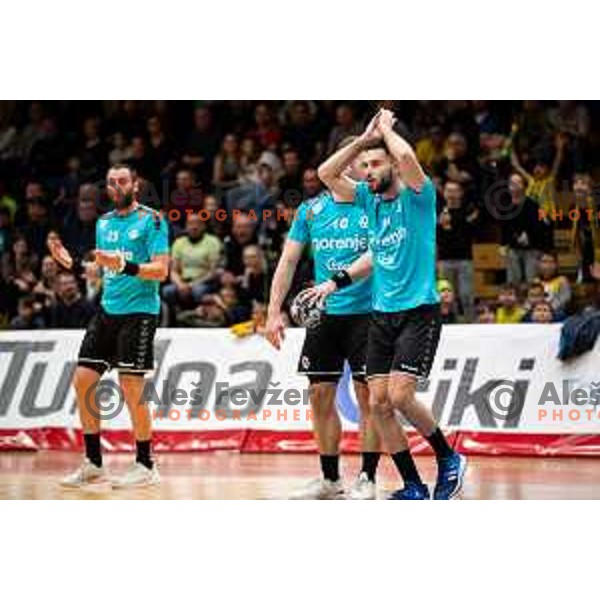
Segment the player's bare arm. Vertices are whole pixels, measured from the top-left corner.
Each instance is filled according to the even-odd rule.
[[[287,240],[285,244],[274,274],[271,287],[266,326],[266,338],[276,349],[280,349],[281,343],[285,337],[285,328],[281,313],[281,308],[286,297],[290,289],[293,278],[304,249],[304,244],[291,240]]]
[[[338,201],[345,202],[349,202],[353,201],[356,182],[343,173],[362,151],[366,149],[371,141],[381,136],[377,126],[379,117],[379,113],[377,113],[370,122],[362,135],[349,144],[341,148],[320,165],[318,169],[318,175],[321,180],[334,195]]]
[[[405,184],[412,189],[420,192],[425,180],[425,174],[411,145],[393,130],[394,119],[393,112],[383,109],[380,113],[377,126],[389,151],[397,165],[398,173]]]

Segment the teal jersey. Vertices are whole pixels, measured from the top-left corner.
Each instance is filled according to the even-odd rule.
[[[336,202],[330,192],[326,192],[306,201],[300,205],[287,238],[300,243],[311,244],[315,270],[315,282],[319,284],[329,279],[338,271],[346,269],[368,249],[368,225],[366,212],[354,203]],[[325,313],[333,315],[365,314],[371,311],[371,279],[366,278],[332,294],[326,300]]]
[[[122,252],[127,260],[137,264],[148,263],[154,255],[167,254],[169,250],[167,225],[157,212],[140,204],[129,215],[121,216],[115,211],[103,215],[98,221],[96,227],[96,248],[100,250]],[[125,314],[142,313],[159,314],[160,310],[159,281],[144,280],[139,277],[115,273],[104,269],[103,279],[102,308],[109,314],[121,315]]]
[[[399,312],[427,304],[439,303],[436,281],[436,196],[434,184],[427,177],[420,193],[406,187],[394,198],[388,200],[372,193],[365,182],[358,183],[355,192],[355,202],[367,211],[369,226],[369,245],[373,258],[373,309],[380,312]]]

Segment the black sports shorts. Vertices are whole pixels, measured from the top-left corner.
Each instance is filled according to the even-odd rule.
[[[418,378],[427,378],[431,369],[441,334],[441,321],[439,304],[430,304],[403,311],[390,313],[376,312],[372,314],[369,328],[367,358],[367,378],[386,374],[393,372],[402,372],[414,375]]]
[[[342,374],[344,369],[344,360],[348,361],[354,380],[364,380],[366,371],[366,356],[369,318],[369,314],[339,315],[329,315],[325,314],[317,328],[306,329],[306,335],[298,366],[298,372],[307,375],[311,383],[326,382],[336,382]]]
[[[101,374],[110,369],[117,368],[121,373],[142,374],[154,370],[154,340],[159,316],[146,313],[136,313],[124,315],[110,315],[100,308],[98,313],[94,316],[89,324],[80,348],[78,364],[95,370]]]

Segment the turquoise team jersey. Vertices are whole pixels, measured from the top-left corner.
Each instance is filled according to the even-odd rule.
[[[122,252],[127,260],[138,264],[150,262],[152,256],[169,253],[168,232],[166,223],[156,211],[139,204],[132,212],[125,216],[121,216],[115,211],[105,214],[98,221],[96,227],[96,248],[100,250]],[[159,281],[143,280],[136,276],[124,275],[104,270],[103,279],[102,308],[109,314],[121,315],[125,314],[142,313],[159,314],[160,310]]]
[[[301,204],[288,234],[288,239],[304,244],[311,244],[315,269],[315,280],[318,284],[330,279],[338,270],[346,269],[368,249],[368,223],[365,211],[354,203],[336,202],[330,192],[326,192]],[[332,315],[364,314],[371,312],[371,280],[367,278],[353,284],[329,296],[326,301],[325,312]]]
[[[395,312],[407,310],[425,304],[439,303],[436,281],[436,198],[435,187],[430,179],[426,178],[420,193],[405,187],[395,198],[388,200],[372,193],[364,181],[355,187],[355,204],[367,211],[369,226],[369,245],[373,258],[373,309],[380,312]]]

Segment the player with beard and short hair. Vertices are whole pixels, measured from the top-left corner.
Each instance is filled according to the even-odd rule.
[[[392,494],[391,499],[429,499],[429,490],[422,481],[410,452],[406,435],[396,416],[398,410],[429,442],[437,458],[438,476],[433,499],[451,499],[460,491],[466,468],[466,459],[451,448],[436,422],[430,409],[417,400],[415,395],[418,379],[427,378],[433,362],[441,331],[440,307],[435,274],[436,244],[436,196],[434,184],[424,173],[411,146],[393,130],[395,118],[389,110],[381,110],[371,121],[362,135],[350,145],[339,150],[320,166],[319,175],[325,185],[342,199],[352,198],[356,205],[364,207],[368,215],[370,256],[372,261],[373,311],[369,327],[367,358],[367,374],[373,418],[386,447],[406,485]],[[347,269],[342,269],[329,280],[311,290],[312,301],[320,302],[354,284],[369,270],[361,259]],[[366,180],[356,183],[345,176],[344,171],[359,155]]]
[[[75,388],[85,447],[85,461],[76,471],[61,481],[62,486],[77,488],[88,485],[109,482],[102,460],[100,434],[100,416],[95,396],[99,380],[106,371],[115,368],[119,374],[119,387],[130,414],[136,443],[136,461],[121,477],[112,480],[113,487],[124,487],[150,485],[159,483],[159,475],[151,453],[151,417],[149,408],[142,398],[145,381],[143,376],[154,369],[154,340],[160,308],[159,284],[167,278],[169,265],[168,229],[165,222],[157,212],[136,201],[136,182],[130,168],[125,165],[115,165],[107,173],[107,193],[116,207],[97,221],[95,259],[103,274],[103,289],[101,305],[88,327],[81,345],[73,382]],[[73,261],[69,253],[57,239],[48,244],[53,258],[67,269],[73,269]]]

